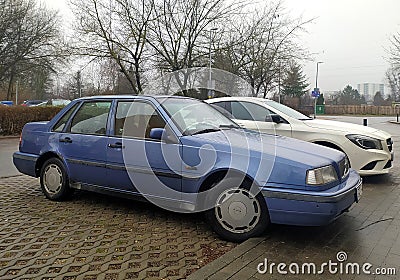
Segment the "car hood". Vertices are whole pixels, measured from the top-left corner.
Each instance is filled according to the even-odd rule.
[[[259,183],[266,185],[270,185],[276,183],[289,187],[293,185],[305,185],[305,178],[307,170],[324,166],[337,163],[344,158],[344,154],[336,150],[307,142],[287,137],[261,133],[245,130],[231,129],[221,131],[181,137],[181,141],[184,146],[200,146],[205,147],[208,143],[216,150],[218,155],[217,164],[223,165],[229,164],[229,168],[238,169],[258,179]],[[269,171],[261,176],[258,173],[261,166]],[[231,158],[231,161],[227,163],[225,158]],[[250,163],[247,166],[245,163],[248,158]],[[232,157],[226,155],[228,152]],[[225,153],[225,157],[220,155]]]
[[[330,120],[312,119],[314,120],[309,120],[302,122],[306,125],[315,129],[330,130],[343,133],[344,134],[359,134],[374,137],[379,139],[384,140],[390,137],[390,134],[384,131],[376,129],[366,126],[344,122],[334,121]]]

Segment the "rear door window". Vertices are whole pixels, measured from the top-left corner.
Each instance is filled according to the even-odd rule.
[[[220,101],[222,102],[219,102],[211,103],[212,106],[224,115],[229,118],[234,118],[231,113],[231,109],[230,102]]]
[[[81,103],[77,102],[74,106],[67,111],[54,126],[52,130],[54,132],[62,132],[69,119],[73,113],[79,105]]]
[[[262,121],[263,122],[267,121],[271,121],[270,115],[273,113],[268,109],[260,105],[248,102],[231,102],[232,114],[233,115],[235,119],[244,120]]]
[[[85,134],[104,135],[106,134],[107,124],[108,117],[112,101],[96,101],[94,102],[85,102],[79,109],[72,120],[70,127],[70,132],[72,133]]]

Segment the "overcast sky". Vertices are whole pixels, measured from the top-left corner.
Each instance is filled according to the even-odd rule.
[[[308,34],[302,37],[302,41],[308,46],[311,52],[316,53],[315,62],[305,63],[305,72],[309,78],[309,82],[315,87],[316,60],[325,62],[319,65],[318,85],[322,90],[332,91],[342,89],[348,84],[356,87],[358,83],[385,83],[385,73],[389,65],[386,59],[388,54],[384,51],[390,46],[390,36],[400,31],[400,0],[286,0],[286,5],[293,15],[302,15],[306,18],[319,17],[308,27]]]
[[[386,83],[385,73],[389,66],[386,60],[387,54],[384,49],[390,46],[390,37],[397,32],[400,32],[400,0],[283,0],[289,13],[295,17],[303,16],[304,19],[317,18],[307,27],[308,33],[301,36],[301,42],[309,48],[310,52],[315,53],[315,61],[304,63],[304,72],[307,76],[312,89],[315,85],[316,61],[322,61],[319,67],[318,85],[322,92],[340,90],[349,84],[356,88],[358,83]],[[60,9],[62,14],[66,15],[70,14],[66,0],[45,0],[49,7]]]

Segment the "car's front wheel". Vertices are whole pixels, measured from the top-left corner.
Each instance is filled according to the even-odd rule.
[[[68,176],[66,170],[62,161],[57,158],[50,158],[43,164],[40,175],[40,180],[41,188],[46,197],[51,200],[59,201],[64,200],[69,197],[72,193],[74,189],[70,189]]]
[[[251,237],[257,236],[263,233],[266,229],[270,222],[267,206],[263,197],[260,193],[254,195],[246,188],[243,186],[227,188],[220,192],[215,200],[215,207],[206,212],[206,217],[214,231],[224,239],[235,242],[241,242]]]

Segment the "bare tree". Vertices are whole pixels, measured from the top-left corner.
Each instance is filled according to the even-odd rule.
[[[165,0],[156,2],[154,11],[156,20],[151,22],[151,32],[148,37],[148,41],[155,53],[155,64],[163,71],[174,72],[178,70],[176,80],[180,85],[182,89],[185,89],[188,82],[190,68],[208,65],[205,60],[208,56],[209,30],[217,26],[222,26],[223,23],[237,11],[242,4],[238,1],[212,0]]]
[[[231,24],[231,29],[224,32],[225,36],[221,36],[220,41],[218,42],[216,58],[216,67],[221,68],[239,75],[250,83],[253,89],[252,96],[257,96],[262,92],[264,99],[268,92],[274,85],[274,83],[285,70],[284,70],[291,60],[304,59],[307,55],[307,51],[299,45],[296,41],[298,34],[304,31],[305,25],[313,20],[292,19],[285,17],[281,1],[270,6],[266,6],[261,10],[256,10],[249,14],[254,15],[249,18],[243,17],[240,19],[234,18]]]
[[[389,84],[390,90],[391,88],[392,96],[394,101],[400,101],[400,68],[392,67],[388,69],[386,73],[386,77]]]
[[[139,94],[143,89],[143,63],[146,50],[146,41],[149,23],[152,19],[154,5],[152,0],[91,0],[87,1],[71,0],[75,13],[77,19],[76,30],[79,34],[75,49],[76,54],[93,57],[102,60],[113,59],[128,81],[134,93]]]
[[[389,56],[389,60],[391,64],[391,67],[387,70],[386,74],[386,78],[389,84],[389,86],[391,90],[393,98],[396,101],[400,101],[400,32],[399,32],[391,37],[391,46],[389,50],[388,49]]]
[[[295,20],[285,17],[281,2],[267,6],[260,12],[247,10],[246,2],[221,0],[90,0],[84,1],[72,0],[77,20],[78,41],[76,45],[76,53],[102,60],[113,59],[136,94],[142,93],[145,81],[153,76],[170,72],[175,72],[175,81],[179,84],[182,94],[186,95],[186,90],[190,84],[191,69],[195,67],[203,67],[208,65],[209,45],[213,40],[213,50],[216,67],[236,74],[248,81],[254,88],[253,96],[263,92],[264,98],[268,91],[274,84],[281,68],[287,61],[297,58],[304,58],[305,51],[296,41],[296,37],[309,21]],[[210,32],[214,28],[218,28],[218,32]]]
[[[391,47],[389,50],[390,58],[391,62],[395,68],[400,68],[400,32],[399,32],[391,37]]]
[[[60,39],[59,26],[59,17],[56,12],[46,9],[43,5],[39,4],[34,0],[0,0],[0,39],[0,82],[8,81],[7,99],[11,99],[12,87],[17,76],[23,73],[39,71],[43,73],[49,73],[53,68],[55,62],[63,58],[62,40]]]

